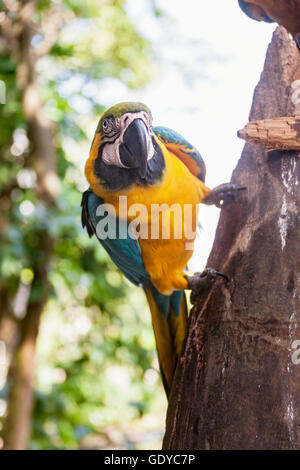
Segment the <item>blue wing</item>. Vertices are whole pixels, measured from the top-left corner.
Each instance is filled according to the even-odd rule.
[[[158,292],[151,282],[150,277],[145,268],[142,260],[140,247],[138,241],[132,238],[129,233],[127,226],[124,233],[124,225],[117,219],[111,221],[116,224],[116,237],[103,239],[97,235],[97,226],[105,216],[108,221],[111,216],[107,214],[103,215],[97,215],[97,208],[104,203],[104,200],[96,195],[89,189],[83,193],[82,202],[82,226],[87,228],[88,233],[90,237],[95,234],[101,244],[107,252],[112,260],[124,275],[128,279],[136,285],[142,285],[144,289],[149,285],[156,301],[161,312],[167,317],[169,312],[171,303],[176,314],[179,315],[180,311],[180,307],[183,291],[175,291],[171,296],[166,296]]]

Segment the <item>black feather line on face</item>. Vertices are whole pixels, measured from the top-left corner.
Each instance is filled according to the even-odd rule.
[[[115,130],[111,131],[105,135],[103,136],[102,134],[102,138],[103,142],[110,142],[110,139],[114,139],[113,142],[120,136],[120,130],[114,131]]]
[[[94,170],[95,174],[100,181],[102,186],[109,191],[115,191],[120,189],[127,188],[135,184],[136,185],[144,186],[156,184],[162,176],[165,166],[164,158],[160,148],[152,136],[152,142],[154,149],[154,154],[147,164],[146,174],[144,178],[141,178],[136,168],[122,168],[104,163],[102,159],[102,153],[104,144],[101,145],[98,152],[98,156],[94,163]]]

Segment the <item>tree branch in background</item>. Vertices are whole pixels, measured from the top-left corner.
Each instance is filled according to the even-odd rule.
[[[38,334],[40,318],[47,300],[48,292],[47,273],[52,254],[53,240],[42,226],[36,233],[37,251],[33,256],[32,265],[34,276],[32,287],[39,294],[29,301],[26,314],[20,325],[20,340],[17,347],[9,375],[11,387],[9,393],[7,418],[5,423],[4,444],[6,449],[26,449],[28,445],[33,404],[33,393],[32,386],[36,340]],[[40,202],[48,210],[54,205],[59,192],[60,186],[56,171],[56,162],[51,123],[45,115],[36,70],[37,57],[32,44],[32,39],[34,35],[34,25],[33,21],[36,11],[36,2],[31,0],[22,0],[17,20],[20,27],[20,33],[18,37],[18,80],[22,93],[22,105],[23,113],[27,123],[28,133],[32,147],[30,159],[37,175],[37,195]]]

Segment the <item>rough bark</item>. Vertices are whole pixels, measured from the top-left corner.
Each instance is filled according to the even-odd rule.
[[[292,361],[294,341],[300,339],[300,184],[300,160],[297,152],[289,151],[267,152],[264,147],[247,143],[232,177],[232,182],[247,186],[247,194],[222,208],[214,244],[207,265],[217,268],[231,277],[228,283],[218,281],[209,292],[203,293],[191,314],[187,341],[176,371],[170,398],[163,449],[300,449],[300,366]],[[293,93],[292,83],[300,79],[300,54],[284,29],[278,28],[268,49],[264,70],[259,83],[255,90],[250,120],[259,120],[292,115],[296,112],[291,97]]]

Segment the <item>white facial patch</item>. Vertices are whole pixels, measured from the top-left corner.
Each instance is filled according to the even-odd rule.
[[[102,157],[103,161],[108,165],[112,165],[124,168],[129,168],[121,162],[119,151],[119,147],[123,142],[124,135],[126,131],[129,126],[134,120],[138,119],[142,120],[146,127],[148,131],[148,149],[147,160],[149,160],[153,157],[154,153],[154,149],[150,133],[150,121],[149,117],[147,113],[143,111],[136,113],[126,113],[119,118],[115,118],[118,124],[118,127],[122,129],[120,136],[112,143],[106,143],[103,148]]]

